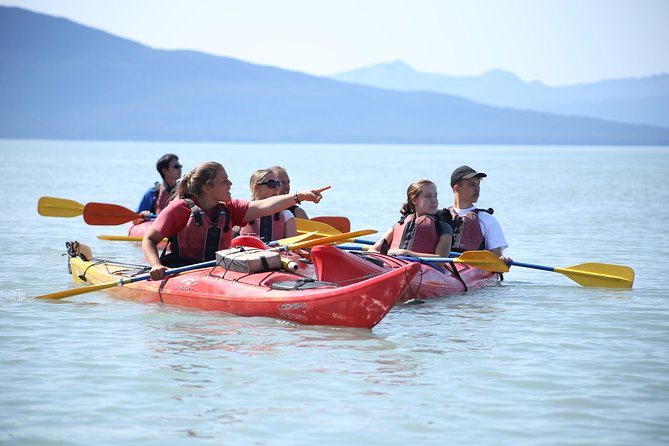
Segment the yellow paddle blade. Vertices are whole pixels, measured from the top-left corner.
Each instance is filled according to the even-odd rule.
[[[98,235],[97,238],[101,240],[116,241],[139,242],[143,241],[143,237],[139,236],[130,236],[108,235]],[[163,237],[162,242],[166,242],[169,240]]]
[[[328,224],[322,222],[311,220],[296,218],[296,222],[297,230],[298,234],[303,233],[316,231],[319,235],[324,236],[332,235],[341,234],[341,232]]]
[[[328,224],[340,232],[349,232],[351,229],[350,221],[347,217],[343,216],[316,216],[311,218],[312,221],[316,221]]]
[[[97,238],[101,240],[121,241],[140,242],[142,241],[143,237],[137,236],[130,236],[108,235],[98,235]]]
[[[72,217],[79,216],[83,214],[84,205],[72,200],[52,197],[42,196],[38,201],[38,213],[43,216],[62,217]]]
[[[288,245],[299,242],[316,238],[318,238],[318,233],[315,231],[309,232],[299,235],[278,240],[277,242],[278,246],[283,246]]]
[[[87,286],[70,289],[43,295],[37,296],[34,298],[39,299],[61,299],[67,297],[78,295],[110,288],[126,283],[123,279],[118,281],[109,282],[105,283]]]
[[[597,263],[586,263],[564,268],[554,268],[554,271],[558,272],[564,275],[583,286],[588,287],[623,288],[632,288],[635,275],[634,271],[631,267],[617,265]]]
[[[377,233],[378,231],[370,229],[365,230],[361,230],[345,233],[340,233],[335,235],[327,236],[287,245],[283,248],[289,250],[312,247],[317,245],[334,244],[338,242],[342,243],[359,236],[362,236]],[[278,248],[274,249],[278,251]]]
[[[500,273],[509,272],[509,267],[494,254],[492,252],[485,250],[480,250],[478,251],[467,251],[461,254],[458,258],[454,258],[452,262],[459,263],[463,263],[477,268],[483,270]]]

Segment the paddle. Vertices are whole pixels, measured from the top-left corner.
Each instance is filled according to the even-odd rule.
[[[509,261],[509,265],[541,270],[560,273],[579,284],[585,287],[626,288],[632,288],[635,275],[634,271],[631,267],[617,265],[598,263],[585,263],[564,268],[551,267],[513,261]]]
[[[318,233],[318,235],[324,236],[341,234],[342,232],[326,223],[318,221],[296,218],[297,233],[313,232],[314,231]],[[375,243],[356,238],[354,238],[349,241],[356,243],[365,244],[373,244]]]
[[[119,205],[92,202],[85,205],[83,212],[85,222],[90,225],[118,225],[129,222],[136,219],[143,218],[155,218],[155,215],[144,216],[131,210]]]
[[[84,205],[73,200],[44,196],[39,198],[38,203],[38,213],[43,216],[60,217],[75,217],[83,214]]]
[[[634,271],[631,267],[600,263],[586,263],[564,268],[559,268],[512,261],[508,265],[561,273],[577,283],[585,287],[626,288],[632,288],[635,275]],[[308,220],[296,219],[299,233],[301,228],[309,227],[322,233],[333,233],[337,229],[328,227],[322,223],[315,223]],[[481,270],[487,263],[472,263],[478,260],[474,257],[471,262],[462,262],[475,266]],[[475,252],[485,252],[483,251],[468,251],[463,254],[456,252],[451,252],[451,256],[459,256],[461,260],[464,254]],[[365,240],[355,239],[355,242],[361,244],[374,244]],[[447,260],[434,260],[434,258],[423,258],[427,261],[449,261]],[[345,249],[353,250],[356,248],[350,247],[345,247]],[[499,264],[505,263],[497,258]],[[487,265],[494,265],[494,263],[488,263]],[[509,268],[505,271],[495,271],[498,272],[506,272]],[[489,261],[492,262],[492,256]]]
[[[483,270],[501,273],[508,272],[510,268],[494,254],[489,251],[482,250],[480,251],[468,251],[455,258],[435,257],[392,256],[392,257],[413,261],[417,261],[423,263],[463,263]],[[368,247],[350,246],[340,246],[341,249],[352,251],[366,251]]]
[[[130,236],[108,235],[98,235],[97,238],[101,240],[115,241],[134,242],[141,242],[144,238],[141,236]],[[163,238],[161,242],[168,242],[168,238]]]
[[[610,264],[596,263],[586,263],[564,268],[560,268],[510,261],[508,265],[560,273],[581,285],[585,287],[624,288],[632,288],[635,275],[634,271],[631,267]],[[507,265],[489,251],[466,251],[457,258],[450,259],[457,263],[465,263],[487,271],[504,272],[508,271],[508,267],[504,271],[501,265]],[[415,259],[428,262],[450,261],[442,258],[420,257]],[[490,253],[485,257],[479,254],[472,257],[471,253]],[[406,259],[414,259],[410,257]]]
[[[92,225],[117,225],[131,221],[140,218],[155,218],[155,215],[144,216],[119,205],[92,202],[84,205],[73,200],[60,198],[43,196],[38,201],[38,213],[43,216],[62,217],[75,217],[83,214],[85,222]]]
[[[34,297],[37,299],[61,299],[63,298],[114,287],[146,280],[150,279],[150,274],[144,274],[130,278],[120,279],[116,281],[76,288],[38,296]],[[358,231],[331,236],[289,244],[285,246],[271,249],[273,251],[284,251],[315,246],[321,244],[329,244],[360,235],[367,235],[378,231],[373,230],[362,230]],[[165,275],[172,275],[191,270],[216,266],[216,261],[214,260],[176,268],[165,270]]]
[[[313,236],[318,234],[315,232],[311,232],[309,233],[305,233],[297,236],[281,239],[274,241],[270,242],[266,245],[271,247],[276,246],[283,246],[292,243],[294,243],[308,239]],[[116,241],[141,242],[144,238],[140,236],[132,236],[110,235],[98,235],[97,238],[101,240]],[[167,241],[167,239],[163,239],[163,241]]]
[[[131,236],[109,235],[98,235],[97,238],[101,240],[119,241],[140,242],[142,241],[143,237],[139,236]]]
[[[373,234],[379,231],[369,229],[361,230],[337,234],[290,244],[283,247],[272,248],[272,250],[280,251],[307,248],[318,245],[335,244],[338,242],[351,240],[358,236]]]
[[[349,232],[351,227],[350,225],[350,221],[347,217],[343,216],[317,216],[312,218],[310,220],[324,223],[329,225],[340,232]]]
[[[317,231],[309,232],[303,234],[274,241],[270,242],[266,245],[270,247],[290,245],[290,244],[312,239],[317,235]]]
[[[367,251],[371,248],[369,246],[349,245],[339,245],[338,247],[343,250],[352,251]]]
[[[509,272],[509,267],[494,254],[489,251],[482,250],[480,251],[466,251],[456,258],[436,257],[421,257],[397,256],[397,258],[431,263],[431,262],[463,263],[477,268],[482,270],[500,273]]]
[[[36,296],[36,299],[60,299],[85,293],[97,291],[150,279],[150,274],[147,273],[130,278],[126,278],[100,284],[93,285],[75,288],[38,296]],[[177,268],[169,269],[165,271],[165,275],[172,275],[187,271],[203,268],[216,266],[216,260],[209,261]]]

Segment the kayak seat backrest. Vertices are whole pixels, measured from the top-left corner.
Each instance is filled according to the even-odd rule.
[[[67,241],[66,244],[67,253],[69,257],[78,257],[85,261],[88,261],[92,259],[92,252],[90,248],[86,245],[81,244],[77,241]]]

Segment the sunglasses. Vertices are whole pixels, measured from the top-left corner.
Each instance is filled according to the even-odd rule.
[[[281,186],[281,181],[277,180],[267,180],[269,181],[261,182],[257,183],[257,185],[266,185],[269,189],[273,189]]]
[[[170,168],[176,169],[180,169],[184,166],[180,164],[178,164],[176,165],[170,166]]]

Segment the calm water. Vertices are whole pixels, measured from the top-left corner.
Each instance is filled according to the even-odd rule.
[[[0,141],[0,172],[5,208],[0,215],[2,256],[0,270],[0,444],[34,445],[205,444],[337,445],[341,444],[604,445],[669,444],[669,362],[668,259],[669,147],[499,147],[181,144],[139,143]],[[98,234],[124,234],[124,227],[90,227],[79,218],[48,218],[37,215],[37,199],[43,195],[120,204],[134,209],[146,188],[156,179],[155,160],[165,152],[177,152],[186,172],[205,159],[223,162],[234,183],[232,195],[248,199],[247,180],[254,169],[280,163],[289,169],[294,189],[333,184],[321,205],[305,205],[311,215],[349,215],[354,229],[385,229],[394,222],[408,183],[419,178],[431,178],[441,186],[442,206],[450,203],[448,179],[453,168],[465,163],[487,173],[479,206],[495,208],[511,246],[507,253],[518,261],[564,267],[588,261],[631,265],[638,273],[633,291],[584,288],[559,274],[514,267],[501,286],[413,306],[397,307],[373,331],[299,326],[264,318],[243,318],[119,300],[104,292],[86,294],[56,303],[34,300],[32,296],[69,288],[64,243],[70,239],[89,244],[96,255],[131,261],[143,260],[138,246],[97,240]]]

